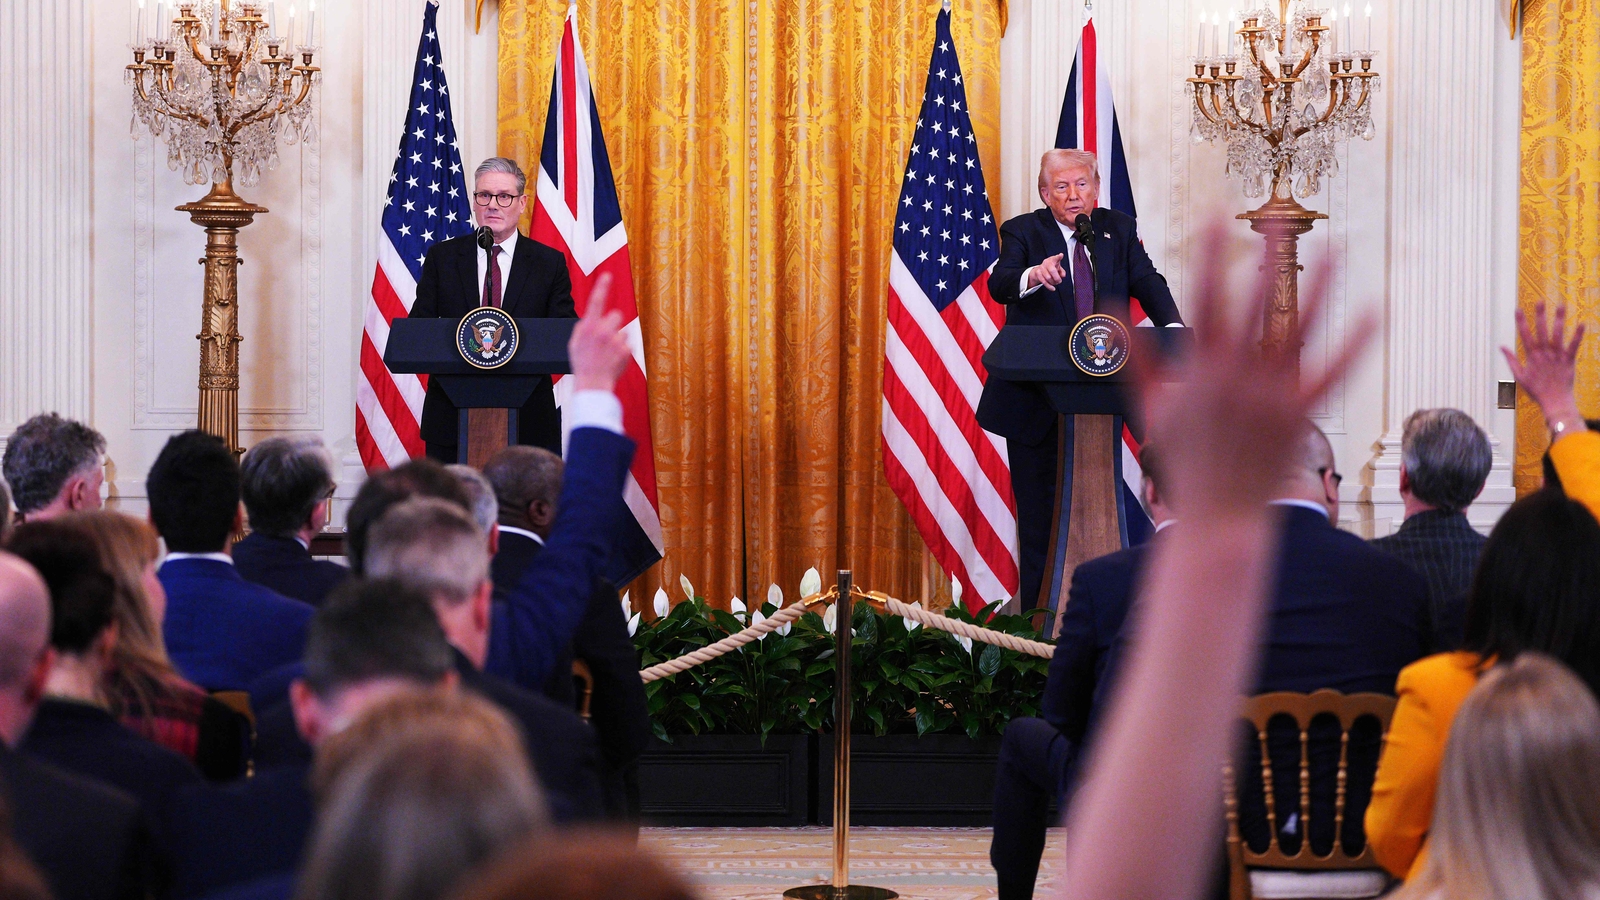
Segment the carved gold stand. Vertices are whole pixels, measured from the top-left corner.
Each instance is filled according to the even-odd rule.
[[[1263,265],[1271,276],[1263,310],[1262,350],[1265,354],[1288,354],[1296,360],[1296,370],[1301,343],[1294,337],[1298,330],[1298,273],[1304,268],[1298,263],[1297,248],[1298,236],[1309,231],[1317,220],[1328,219],[1327,215],[1306,209],[1289,195],[1285,179],[1282,191],[1274,191],[1273,197],[1257,209],[1236,215],[1265,237],[1266,251]]]
[[[239,350],[237,268],[241,263],[237,249],[238,230],[252,222],[255,215],[268,212],[267,208],[248,203],[234,193],[230,178],[213,183],[211,191],[199,201],[175,208],[190,214],[191,220],[207,229],[206,257],[198,261],[205,266],[205,274],[200,341],[198,429],[222,437],[236,453],[241,449],[238,437]]]

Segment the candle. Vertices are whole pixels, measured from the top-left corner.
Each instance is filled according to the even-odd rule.
[[[314,47],[316,44],[316,0],[309,0],[309,4],[307,24],[307,47]]]
[[[294,51],[295,20],[296,10],[295,5],[291,3],[289,10],[288,28],[283,36],[283,40],[286,48],[286,54],[292,55]]]
[[[1235,10],[1230,9],[1228,14],[1227,27],[1228,37],[1227,48],[1227,52],[1229,56],[1235,55],[1235,45],[1237,33],[1236,17]]]
[[[144,5],[143,0],[135,0],[133,39],[134,46],[142,46],[145,28],[144,23]]]
[[[1344,32],[1341,45],[1349,53],[1353,48],[1351,33],[1352,21],[1352,9],[1350,4],[1346,3],[1344,10]]]
[[[167,40],[169,33],[170,23],[166,16],[165,5],[165,0],[158,0],[155,10],[155,36],[157,40]]]
[[[222,5],[224,0],[215,0],[213,8],[212,37],[212,41],[221,41]]]
[[[1197,42],[1196,58],[1204,57],[1205,53],[1205,38],[1206,14],[1203,10],[1200,14],[1200,19]]]
[[[1372,38],[1372,7],[1370,3],[1365,6],[1366,22],[1366,32],[1365,53],[1371,54],[1373,45]]]
[[[268,0],[267,12],[268,18],[268,33],[271,38],[277,38],[276,5],[276,0]]]

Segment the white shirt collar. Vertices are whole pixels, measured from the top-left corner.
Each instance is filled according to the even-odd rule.
[[[1290,506],[1302,508],[1316,512],[1325,518],[1330,514],[1327,507],[1322,504],[1307,500],[1296,498],[1283,498],[1271,501],[1271,505]]]
[[[533,540],[542,546],[546,543],[540,536],[530,530],[501,524],[498,526],[501,533],[510,533],[520,535]]]
[[[197,559],[214,561],[234,565],[233,560],[229,554],[221,552],[195,553],[174,552],[168,552],[163,563],[177,560],[190,559]]]
[[[1154,532],[1159,533],[1172,525],[1176,523],[1177,519],[1167,519],[1154,525]]]

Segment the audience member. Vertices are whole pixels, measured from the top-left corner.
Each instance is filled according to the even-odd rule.
[[[1487,435],[1467,414],[1456,409],[1421,409],[1411,414],[1404,423],[1399,487],[1405,506],[1405,519],[1396,533],[1374,540],[1373,545],[1401,559],[1423,576],[1429,588],[1434,650],[1449,651],[1461,646],[1467,589],[1486,538],[1468,523],[1465,511],[1481,492],[1493,461]]]
[[[258,443],[244,455],[241,467],[241,491],[251,532],[232,547],[232,557],[241,576],[285,596],[318,606],[332,588],[349,576],[349,570],[335,562],[312,558],[309,545],[328,523],[334,486],[334,462],[319,437],[297,438],[272,437]]]
[[[324,745],[315,769],[319,814],[297,896],[306,900],[443,900],[469,872],[547,825],[547,814],[517,731],[500,711],[470,693],[407,691],[376,704]]]
[[[233,454],[220,438],[198,431],[187,431],[170,438],[150,469],[146,484],[152,522],[166,543],[168,555],[158,574],[168,601],[162,632],[172,661],[184,676],[209,691],[246,689],[255,677],[300,657],[313,607],[243,579],[227,551],[230,536],[241,528],[240,471]]]
[[[37,760],[14,750],[25,732],[43,695],[52,665],[50,593],[44,581],[31,566],[9,553],[0,552],[0,793],[9,807],[16,842],[45,876],[55,900],[141,900],[146,896],[147,840],[136,800],[127,794]]]
[[[435,686],[451,690],[456,682],[450,649],[425,595],[398,582],[350,580],[336,588],[313,618],[306,643],[304,678],[295,682],[291,693],[294,723],[301,737],[314,748],[342,729],[372,704],[407,688]],[[179,899],[207,895],[226,887],[279,878],[297,870],[313,821],[313,804],[308,784],[311,762],[303,761],[260,769],[252,779],[220,788],[204,785],[181,792],[170,808],[164,831],[174,849],[176,868],[173,896]]]
[[[427,592],[452,650],[456,670],[464,686],[494,702],[519,723],[558,822],[598,818],[604,810],[600,762],[591,730],[572,709],[480,671],[489,647],[490,596],[489,561],[483,534],[460,508],[437,498],[416,497],[391,507],[368,531],[365,568],[371,577],[394,578]]]
[[[1376,331],[1376,317],[1364,316],[1321,375],[1301,379],[1295,354],[1262,354],[1247,302],[1223,300],[1220,262],[1201,270],[1192,299],[1196,346],[1168,371],[1145,371],[1138,386],[1149,440],[1166,449],[1164,490],[1182,517],[1198,526],[1171,528],[1151,549],[1126,632],[1132,634],[1111,700],[1090,749],[1085,774],[1067,817],[1064,899],[1197,898],[1210,875],[1221,837],[1221,770],[1237,731],[1238,699],[1256,680],[1279,553],[1300,546],[1284,531],[1316,531],[1314,522],[1293,523],[1304,510],[1268,504],[1283,491],[1279,472],[1305,463],[1304,417],[1332,384],[1341,379]],[[1294,347],[1321,316],[1326,272],[1314,274],[1302,295],[1302,318],[1285,339]],[[1343,679],[1353,685],[1375,680],[1382,663]],[[1331,661],[1335,655],[1316,651],[1310,661]],[[1425,604],[1425,588],[1418,584],[1416,603]],[[1223,244],[1219,224],[1208,239]],[[1416,628],[1401,621],[1394,630],[1404,633]],[[1422,640],[1415,634],[1383,645]],[[1355,638],[1340,628],[1340,642]]]
[[[99,508],[103,505],[100,492],[104,482],[105,440],[97,431],[76,421],[65,419],[54,413],[35,415],[18,427],[8,439],[0,467],[12,493],[12,498],[22,519],[28,522],[47,519],[73,511]]]
[[[183,757],[124,728],[108,709],[108,673],[114,661],[119,632],[113,620],[115,581],[101,568],[94,540],[66,518],[25,524],[17,529],[8,548],[43,576],[51,595],[51,644],[56,656],[32,722],[19,747],[26,754],[119,789],[137,798],[151,821],[156,821],[176,790],[201,781],[198,771]]]
[[[1564,662],[1593,688],[1600,688],[1600,604],[1596,600],[1596,586],[1600,584],[1600,525],[1583,505],[1545,489],[1519,500],[1502,517],[1488,537],[1468,601],[1463,651],[1432,656],[1407,667],[1399,676],[1397,704],[1367,815],[1367,833],[1375,858],[1399,878],[1418,872],[1431,827],[1439,771],[1453,717],[1484,669],[1496,662],[1510,662],[1526,651],[1541,652]]]
[[[489,553],[491,558],[497,554],[499,546],[498,501],[493,486],[482,472],[466,464],[451,464],[445,466],[446,471],[458,478],[468,498],[470,505],[469,511],[479,530],[486,535]]]
[[[602,577],[595,579],[582,620],[567,650],[566,658],[583,661],[591,677],[590,722],[594,726],[605,766],[606,807],[610,816],[636,820],[639,812],[638,761],[651,736],[647,698],[639,676],[640,660],[622,613],[616,588]],[[502,603],[543,548],[559,512],[564,468],[560,458],[541,447],[515,446],[503,449],[486,465],[483,476],[492,488],[490,498],[498,519],[499,547],[490,565],[496,600]],[[544,687],[545,695],[570,705],[576,703],[570,662],[558,663]]]
[[[1399,896],[1406,898],[1573,898],[1600,896],[1600,805],[1593,801],[1600,793],[1600,707],[1584,683],[1558,662],[1535,652],[1487,671],[1462,704],[1452,726],[1439,777],[1436,824],[1430,839],[1428,860]]]
[[[454,900],[524,900],[533,896],[545,900],[698,900],[694,890],[653,855],[641,849],[626,835],[606,832],[542,834],[505,853],[461,888]]]
[[[156,570],[160,555],[159,537],[146,522],[120,513],[97,511],[66,517],[65,521],[85,531],[95,542],[101,564],[115,584],[112,614],[117,634],[106,678],[106,698],[109,708],[125,727],[188,758],[207,778],[221,782],[243,775],[248,760],[250,721],[178,674],[168,657],[161,631],[167,600]]]
[[[1558,305],[1547,324],[1545,303],[1539,302],[1531,318],[1520,308],[1516,314],[1519,338],[1525,357],[1521,362],[1513,350],[1502,346],[1502,351],[1517,382],[1539,406],[1551,435],[1548,457],[1566,495],[1587,507],[1592,514],[1600,518],[1600,433],[1591,429],[1579,411],[1575,393],[1576,359],[1586,329],[1583,323],[1576,324],[1571,340],[1565,338],[1566,306]]]
[[[1128,610],[1142,561],[1148,556],[1150,545],[1139,545],[1084,562],[1074,569],[1041,705],[1041,718],[1019,717],[1011,719],[1003,732],[995,783],[993,831],[990,858],[996,872],[999,900],[1024,900],[1033,896],[1041,856],[1045,845],[1051,800],[1064,807],[1073,772],[1085,744],[1097,685],[1107,681],[1106,666]],[[1141,499],[1159,535],[1175,522],[1161,487],[1160,450],[1147,441],[1140,450],[1139,463],[1143,477]]]

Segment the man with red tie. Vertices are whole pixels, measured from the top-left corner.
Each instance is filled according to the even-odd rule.
[[[519,233],[518,224],[528,204],[525,175],[514,160],[496,157],[485,160],[476,170],[472,201],[479,232],[437,242],[427,252],[409,317],[459,318],[475,308],[487,305],[503,309],[514,318],[577,318],[564,255]],[[448,463],[457,462],[458,411],[436,381],[430,381],[420,426],[428,457]],[[561,447],[561,422],[549,376],[540,376],[540,383],[518,415],[518,443],[543,447],[559,454]]]
[[[988,281],[992,297],[1007,307],[1006,326],[1071,325],[1091,313],[1111,314],[1131,328],[1129,298],[1137,299],[1146,315],[1159,327],[1182,322],[1165,279],[1156,270],[1139,239],[1134,218],[1099,205],[1100,178],[1094,153],[1072,149],[1051,149],[1042,158],[1037,190],[1046,207],[1008,220],[1000,227],[1001,252]],[[991,375],[987,379],[976,415],[981,427],[1006,439],[1018,521],[1022,609],[1033,609],[1040,595],[1056,493],[1058,420],[1040,385],[1030,382],[1011,382]]]

